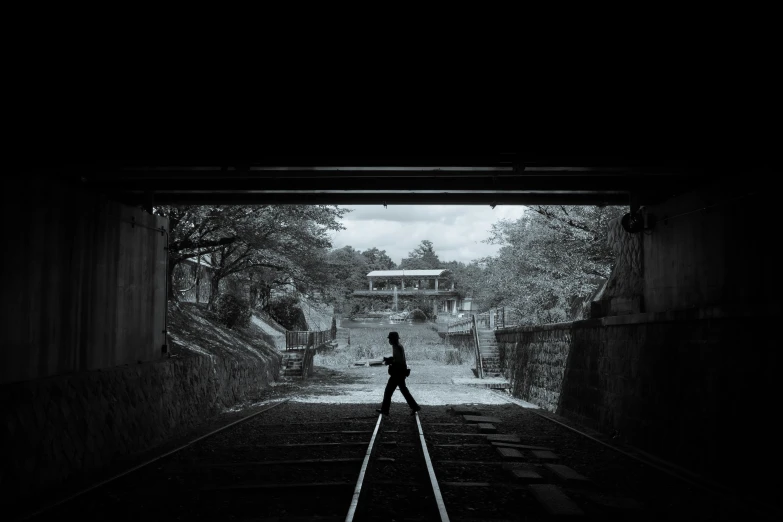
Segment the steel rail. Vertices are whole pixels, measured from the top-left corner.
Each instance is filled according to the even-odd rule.
[[[449,522],[449,517],[446,508],[438,483],[427,448],[427,446],[418,412],[415,415],[415,416],[421,449],[424,457],[431,485],[438,510],[441,522]]]
[[[344,522],[353,522],[356,515],[360,499],[366,488],[364,488],[364,483],[376,445],[375,445],[383,419],[383,414],[379,414],[378,419],[366,452],[355,488],[349,509]]]
[[[16,520],[28,520],[87,493],[100,487],[147,466],[161,459],[184,449],[199,441],[214,435],[224,430],[236,425],[244,422],[256,416],[280,405],[288,402],[291,398],[286,398],[259,411],[237,420],[194,439],[184,444],[161,455],[155,457],[90,486],[54,503],[22,517]]]

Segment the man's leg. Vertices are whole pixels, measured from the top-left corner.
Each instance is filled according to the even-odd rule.
[[[381,408],[382,413],[389,413],[390,407],[391,398],[398,384],[394,376],[390,376],[385,388],[383,400]]]
[[[420,407],[412,396],[405,383],[405,379],[403,377],[398,384],[401,392],[405,398],[411,410],[415,411],[419,411]]]

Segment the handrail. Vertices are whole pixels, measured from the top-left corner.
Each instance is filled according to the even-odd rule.
[[[519,313],[513,308],[508,307],[508,313],[505,307],[498,307],[489,309],[477,314],[473,314],[477,319],[478,324],[483,328],[496,330],[519,325],[521,317]],[[465,327],[473,323],[472,317],[469,317],[446,324],[446,331],[449,333],[468,333],[470,327]]]
[[[447,332],[450,333],[464,332],[469,331],[473,322],[472,314],[471,316],[451,323],[447,323]],[[467,328],[463,327],[467,326]]]
[[[473,324],[472,333],[473,334],[476,353],[477,373],[477,378],[483,379],[483,365],[481,356],[480,343],[480,337],[478,331],[476,319],[476,315],[472,315]]]
[[[336,328],[331,328],[318,331],[285,331],[286,341],[286,350],[296,349],[298,347],[306,348],[310,347],[317,348],[329,341],[336,340]]]

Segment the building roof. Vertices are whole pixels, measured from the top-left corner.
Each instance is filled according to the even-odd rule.
[[[418,277],[425,277],[444,276],[451,273],[451,271],[447,269],[434,269],[432,270],[375,270],[367,274],[367,277],[398,277],[405,276],[413,278]]]
[[[189,262],[193,264],[199,264],[213,269],[214,265],[212,263],[212,258],[211,254],[202,254],[200,260],[200,264],[197,256],[191,257],[185,259],[185,262]]]

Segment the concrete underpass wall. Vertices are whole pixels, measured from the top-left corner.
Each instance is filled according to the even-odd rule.
[[[715,186],[677,197],[645,211],[656,216],[656,226],[640,237],[638,270],[643,294],[634,296],[633,285],[625,285],[624,294],[601,296],[609,304],[616,296],[621,306],[602,306],[595,310],[626,310],[625,315],[613,315],[569,323],[510,329],[496,332],[502,359],[516,396],[629,443],[652,454],[725,482],[736,479],[762,462],[781,461],[772,414],[779,408],[777,378],[781,362],[779,353],[780,279],[771,250],[770,228],[763,224],[775,222],[774,207],[760,189],[754,196],[730,186]],[[739,448],[763,448],[763,455],[750,456]],[[633,312],[626,303],[636,303],[643,309]]]
[[[732,448],[762,446],[775,451],[774,432],[763,426],[771,422],[769,415],[778,408],[776,378],[781,362],[779,351],[771,349],[769,332],[750,315],[733,315],[714,308],[680,313],[632,315],[538,327],[523,327],[497,332],[497,338],[505,357],[514,395],[606,434],[613,435],[645,451],[693,470],[715,476],[734,468],[758,464]]]
[[[226,407],[244,400],[252,400],[275,379],[279,371],[279,358],[260,354],[254,362],[244,359],[217,360],[207,356],[180,357],[95,371],[82,372],[3,385],[0,389],[0,416],[4,423],[0,440],[0,459],[3,463],[0,479],[3,503],[9,503],[59,487],[69,480],[105,469],[118,459],[142,452],[183,434]]]
[[[779,257],[773,254],[777,241],[777,225],[780,219],[773,187],[737,185],[742,173],[738,171],[736,180],[716,184],[672,198],[666,202],[647,208],[645,212],[656,217],[653,229],[642,234],[643,295],[645,312],[661,312],[713,306],[752,310],[780,310],[781,282]]]
[[[33,178],[25,180],[2,205],[2,217],[8,241],[2,256],[4,282],[2,293],[4,302],[0,332],[0,384],[162,358],[164,345],[166,237],[139,225],[153,228],[168,227],[168,220],[100,197],[67,189],[54,183]]]
[[[4,279],[0,337],[0,505],[11,505],[28,497],[39,500],[105,470],[127,458],[179,436],[229,405],[256,398],[279,375],[279,357],[261,349],[252,357],[185,354],[174,359],[163,353],[166,304],[166,236],[155,229],[168,226],[167,220],[106,199],[33,178],[22,180],[1,208],[8,241],[2,257]]]

